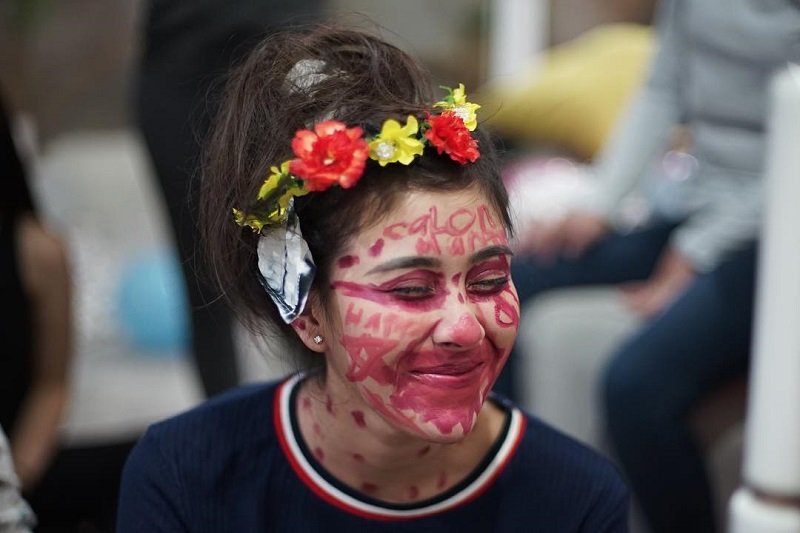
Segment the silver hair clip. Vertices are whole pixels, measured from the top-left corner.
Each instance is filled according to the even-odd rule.
[[[257,251],[260,276],[259,280],[270,297],[274,301],[283,320],[289,324],[301,314],[305,307],[316,270],[308,245],[303,237],[298,218],[294,210],[292,201],[289,206],[287,219],[282,225],[263,229],[258,241]]]

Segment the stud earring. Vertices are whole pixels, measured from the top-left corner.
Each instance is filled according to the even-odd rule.
[[[313,340],[317,345],[322,344],[323,340],[323,337],[319,335],[317,335],[313,337]]]

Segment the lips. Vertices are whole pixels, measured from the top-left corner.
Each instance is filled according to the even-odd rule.
[[[449,364],[441,364],[434,366],[420,368],[416,368],[410,371],[411,380],[428,387],[453,389],[473,387],[481,382],[480,376],[485,368],[485,363],[481,361],[479,362],[469,361],[471,362],[460,362]]]
[[[441,364],[428,367],[413,368],[410,372],[417,375],[422,374],[449,376],[460,376],[471,372],[484,364],[483,361],[461,361],[457,362]]]

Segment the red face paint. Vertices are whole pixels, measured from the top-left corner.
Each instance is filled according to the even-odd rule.
[[[377,257],[381,254],[384,244],[384,239],[378,239],[373,245],[369,247],[368,252],[371,257]]]
[[[380,331],[381,317],[381,313],[375,313],[368,319],[364,325],[364,329],[376,331]]]
[[[357,410],[353,410],[351,414],[357,426],[362,429],[366,427],[364,412]]]
[[[443,274],[425,270],[415,270],[380,284],[376,285],[342,281],[335,281],[331,283],[331,288],[339,292],[345,297],[357,298],[377,303],[385,306],[417,311],[425,311],[441,308],[449,291],[444,287]]]
[[[334,408],[332,399],[330,395],[326,395],[326,411],[330,414],[335,416]]]
[[[354,255],[346,255],[339,258],[337,262],[338,267],[342,269],[346,269],[358,264],[359,262],[359,257]]]
[[[460,256],[467,252],[471,253],[490,244],[499,244],[507,241],[506,231],[496,224],[487,206],[483,204],[477,208],[460,208],[448,215],[445,222],[441,223],[438,206],[431,207],[427,214],[416,218],[409,222],[398,222],[386,226],[383,231],[383,236],[391,240],[400,240],[410,236],[418,236],[416,242],[416,250],[419,255],[440,255],[445,248],[450,255]],[[450,241],[447,248],[442,247],[441,241]]]
[[[491,246],[508,246],[506,231],[480,194],[411,192],[401,207],[388,214],[384,225],[363,230],[356,238],[350,252],[361,261],[333,271],[332,299],[341,318],[339,340],[328,357],[342,358],[329,368],[338,372],[354,387],[366,406],[397,427],[437,442],[453,442],[472,429],[485,399],[512,346],[519,317],[506,256],[491,257],[473,266],[471,256]],[[380,270],[389,261],[420,255],[433,264],[394,270]],[[350,412],[358,428],[361,418]]]
[[[358,326],[361,321],[363,313],[363,309],[359,308],[358,310],[355,310],[355,305],[351,302],[348,306],[345,317],[345,325],[353,325]]]
[[[346,377],[349,381],[359,382],[371,377],[381,384],[388,384],[392,378],[393,374],[385,365],[382,358],[398,346],[398,341],[387,340],[366,335],[356,337],[344,336],[341,342],[349,356],[350,364]]]
[[[499,257],[483,262],[475,266],[468,272],[467,279],[468,291],[470,298],[476,301],[494,301],[494,318],[497,325],[502,328],[517,328],[519,323],[519,300],[510,282],[510,267],[506,256]]]

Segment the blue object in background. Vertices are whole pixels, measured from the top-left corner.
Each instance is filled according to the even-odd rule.
[[[180,355],[188,348],[189,326],[187,299],[182,271],[173,250],[158,250],[136,256],[123,267],[117,292],[116,309],[120,327],[125,338],[133,347],[142,352],[157,353],[161,355]]]

